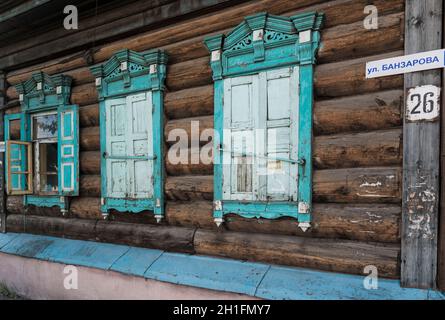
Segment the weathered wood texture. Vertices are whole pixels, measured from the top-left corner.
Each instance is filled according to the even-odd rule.
[[[276,264],[281,264],[348,273],[363,274],[366,265],[374,265],[378,268],[380,276],[393,278],[398,277],[399,271],[398,261],[399,251],[399,245],[388,244],[360,243],[344,240],[338,240],[311,238],[302,238],[291,236],[284,236],[231,232],[215,232],[204,230],[197,230],[194,239],[194,247],[197,254],[209,254],[246,260],[261,261]]]
[[[230,0],[183,0],[159,6],[146,10],[137,12],[133,15],[119,19],[112,19],[109,23],[102,22],[102,24],[95,22],[94,16],[91,23],[95,24],[93,28],[76,32],[66,33],[61,37],[57,39],[46,39],[42,42],[39,42],[30,48],[17,52],[5,57],[0,58],[0,67],[7,69],[14,65],[18,65],[46,57],[48,52],[52,52],[57,50],[62,51],[86,46],[95,42],[107,39],[133,31],[140,30],[164,21],[168,21],[200,10],[204,10],[210,7],[230,1]],[[231,0],[233,4],[240,1]]]
[[[172,226],[154,226],[116,222],[75,219],[53,218],[17,214],[8,216],[8,229],[14,232],[24,232],[84,239],[125,244],[136,246],[191,253],[218,255],[237,259],[258,261],[295,266],[301,266],[331,271],[362,274],[365,266],[372,264],[378,267],[380,276],[393,278],[398,276],[398,262],[399,246],[394,244],[361,243],[353,241],[311,238],[302,238],[294,236],[283,236],[234,232],[219,232]]]
[[[313,224],[310,230],[303,232],[298,226],[298,222],[290,218],[283,218],[275,220],[265,219],[248,219],[235,215],[229,215],[221,228],[231,231],[244,232],[279,234],[308,237],[351,239],[365,241],[388,242],[396,243],[400,241],[399,232],[401,209],[399,205],[379,204],[361,204],[357,205],[345,204],[334,204],[330,203],[322,204],[315,203],[314,207]],[[192,202],[167,202],[166,217],[169,224],[188,227],[193,226],[200,228],[216,230],[212,215],[212,203],[208,201],[196,201]]]
[[[440,291],[445,291],[445,204],[444,206],[445,200],[445,116],[443,112],[445,109],[445,98],[444,100],[443,95],[445,92],[445,67],[442,72],[442,96],[441,130],[441,165],[440,169],[441,175],[441,195],[440,200],[439,233],[439,237],[438,260],[438,287]],[[442,26],[443,45],[445,45],[445,22]]]
[[[404,132],[403,191],[402,238],[402,261],[401,282],[403,286],[409,287],[432,288],[436,287],[437,273],[437,246],[438,230],[440,139],[440,120],[430,122],[404,122]],[[437,49],[441,48],[443,16],[443,1],[438,0],[434,1],[420,0],[421,1],[407,0],[406,5],[406,21],[405,30],[406,34],[405,53],[409,54]],[[405,74],[405,90],[423,85],[432,85],[441,87],[441,70],[431,70],[423,72],[418,72]]]
[[[138,225],[148,225],[152,228],[174,226],[203,232],[194,242],[201,253],[363,274],[363,263],[379,265],[379,274],[394,277],[399,275],[397,255],[400,238],[402,130],[403,75],[368,80],[364,78],[365,62],[403,54],[404,0],[377,0],[372,3],[379,9],[379,30],[367,30],[363,28],[363,8],[370,3],[366,0],[254,0],[220,10],[216,8],[207,13],[152,30],[117,39],[110,43],[99,43],[94,50],[81,50],[54,57],[38,64],[17,68],[7,73],[7,80],[11,85],[26,80],[36,69],[52,74],[64,72],[75,78],[71,102],[80,105],[80,196],[70,200],[70,217],[88,221],[99,221],[98,226],[107,226],[108,222],[103,222],[100,209],[99,106],[93,78],[88,69],[88,62],[104,62],[117,50],[124,48],[140,51],[157,48],[168,50],[169,58],[165,111],[166,173],[165,193],[167,198],[165,220],[158,226],[150,213],[133,214],[112,212],[109,218],[116,222],[132,222],[128,226],[104,230],[102,241],[117,242],[145,246],[143,238],[153,239],[152,231],[139,231]],[[326,16],[326,23],[322,33],[322,43],[315,72],[314,139],[314,204],[313,227],[303,234],[294,220],[285,218],[276,220],[246,219],[230,214],[221,228],[217,230],[211,217],[213,194],[213,168],[211,163],[198,162],[189,164],[176,163],[168,156],[181,133],[190,136],[185,152],[187,158],[194,159],[211,140],[210,130],[213,126],[213,86],[209,64],[209,54],[203,43],[204,37],[222,32],[226,33],[242,21],[243,17],[262,11],[288,16],[311,10],[323,11]],[[7,213],[19,215],[24,212],[21,197],[7,197]],[[18,94],[11,86],[7,91],[9,113],[18,110]],[[30,208],[27,214],[60,216],[58,209]],[[220,247],[217,238],[227,242]],[[284,252],[275,252],[288,245]],[[239,249],[244,245],[252,248]]]
[[[63,236],[74,238],[89,239],[97,241],[117,243],[179,252],[193,253],[193,238],[195,229],[189,228],[170,226],[158,226],[134,224],[116,222],[75,219],[53,218],[35,216],[15,215],[9,215],[7,221],[8,227],[11,232],[23,232],[59,236]]]
[[[358,203],[400,203],[401,183],[401,167],[374,167],[370,168],[357,168],[322,170],[314,171],[313,184],[313,193],[314,201],[319,202]],[[169,199],[184,201],[202,199],[212,199],[213,195],[213,176],[182,176],[174,177],[172,176],[167,178],[165,188],[166,195]]]

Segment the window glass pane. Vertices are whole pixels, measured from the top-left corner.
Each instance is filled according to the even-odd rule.
[[[41,192],[54,192],[58,191],[58,161],[57,157],[58,151],[58,143],[39,143],[39,176],[40,184],[39,188]]]
[[[9,123],[9,140],[20,140],[20,132],[21,128],[20,123],[21,125],[21,120],[19,119],[15,119],[17,120],[10,120]]]
[[[38,139],[57,138],[57,114],[50,114],[48,115],[35,116],[33,119],[33,139]]]

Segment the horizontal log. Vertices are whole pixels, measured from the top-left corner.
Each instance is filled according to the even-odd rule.
[[[313,178],[313,192],[314,202],[324,203],[328,202],[337,203],[400,203],[401,199],[401,167],[373,167],[371,168],[353,168],[349,169],[315,170]],[[174,177],[170,176],[166,178],[165,190],[166,194],[169,199],[183,201],[202,199],[209,200],[213,200],[213,176],[186,176]]]
[[[244,16],[263,11],[267,11],[272,14],[281,14],[287,16],[301,13],[300,7],[312,4],[303,11],[320,11],[326,15],[325,28],[330,28],[334,26],[349,24],[363,20],[363,8],[369,3],[365,0],[352,0],[348,1],[340,0],[324,2],[315,5],[309,1],[282,1],[278,2],[272,0],[264,2],[259,1],[238,6],[208,15],[199,17],[190,21],[183,22],[159,30],[151,31],[126,39],[124,44],[121,40],[104,46],[98,50],[94,58],[96,63],[101,62],[109,58],[114,50],[118,50],[123,47],[139,51],[160,47],[168,50],[171,63],[175,63],[204,56],[208,53],[202,44],[203,38],[208,35],[220,33],[225,33],[239,23]],[[86,66],[85,51],[81,51],[64,57],[58,58],[35,65],[15,70],[8,73],[8,81],[12,84],[27,80],[34,71],[39,70],[52,74],[64,72],[81,67]],[[377,0],[372,3],[378,8],[380,17],[390,14],[403,11],[404,5],[403,0],[395,0],[390,2],[383,0]]]
[[[213,220],[212,203],[211,201],[203,201],[183,202],[167,201],[165,209],[166,211],[166,219],[170,225],[182,226],[183,227],[193,227],[209,229],[217,229],[216,225]]]
[[[314,203],[311,228],[305,232],[301,231],[296,220],[291,218],[269,219],[248,219],[232,214],[226,215],[224,223],[220,228],[231,231],[276,234],[308,237],[329,238],[396,243],[400,240],[399,231],[399,225],[401,213],[400,205],[382,204],[326,204]],[[212,201],[200,201],[186,202],[166,201],[166,216],[162,223],[172,225],[186,227],[193,227],[216,230],[216,225],[212,218]],[[84,196],[71,198],[70,217],[98,220],[102,219],[100,208],[100,198]],[[109,220],[114,221],[147,224],[157,224],[152,212],[144,212],[136,214],[110,211]],[[8,214],[24,214],[23,200],[22,196],[8,196],[6,201]],[[28,214],[43,216],[62,217],[59,208],[42,208],[31,206],[27,209]]]
[[[189,228],[170,226],[158,226],[134,224],[118,222],[86,220],[82,219],[71,219],[48,217],[43,217],[28,215],[17,215],[8,215],[7,222],[7,227],[10,232],[25,232],[35,234],[52,235],[62,237],[81,239],[89,239],[102,242],[121,244],[179,252],[194,253],[193,246],[193,237],[195,230],[194,228]]]
[[[403,55],[403,51],[396,51],[390,53],[339,62],[320,65],[316,65],[314,74],[315,86],[315,93],[318,99],[324,98],[324,99],[343,96],[364,94],[379,91],[397,89],[399,90],[403,88],[403,76],[399,75],[370,79],[365,79],[365,70],[366,62],[388,58]]]
[[[323,12],[326,18],[325,18],[323,30],[340,25],[344,25],[351,24],[358,21],[363,22],[364,12],[363,14],[364,7],[370,4],[367,0],[353,0],[349,1],[339,0],[332,1],[324,1],[323,3],[315,4],[298,11],[293,10],[285,15],[294,15],[302,12],[316,11]],[[404,0],[393,0],[389,2],[386,0],[376,0],[371,4],[378,8],[379,17],[404,11]]]
[[[178,91],[168,92],[165,96],[164,103],[165,113],[170,119],[209,115],[213,115],[213,107],[214,103],[213,98],[213,85],[207,85],[207,86],[191,88]]]
[[[190,147],[192,142],[197,145],[202,145],[206,144],[210,142],[213,135],[213,128],[214,124],[213,120],[213,116],[204,116],[202,117],[197,117],[182,119],[171,120],[166,123],[164,130],[164,138],[167,143],[171,145],[181,141],[181,146],[187,146],[187,142]],[[188,142],[182,140],[188,138]]]
[[[201,199],[209,200],[213,200],[213,176],[185,176],[181,177],[167,177],[165,184],[165,193],[166,197],[170,200],[176,200],[185,201]]]
[[[86,51],[82,51],[53,59],[43,61],[43,62],[22,68],[13,70],[7,73],[7,78],[10,85],[14,85],[20,82],[28,80],[31,76],[33,72],[39,70],[51,75],[65,72],[69,70],[76,69],[87,65],[85,58]]]
[[[173,147],[168,150],[165,160],[166,170],[168,174],[173,176],[182,175],[209,175],[213,174],[213,145],[211,144],[204,148],[180,149],[182,148],[177,149]]]
[[[322,64],[329,62],[340,61],[398,50],[403,50],[404,39],[403,34],[404,12],[401,12],[387,16],[383,16],[379,13],[378,29],[368,30],[363,27],[363,21],[358,21],[352,24],[340,25],[335,27],[322,30],[322,44],[318,54],[318,63]]]
[[[70,216],[72,217],[84,219],[102,219],[100,208],[100,197],[94,197],[86,195],[70,198],[69,209]],[[7,196],[6,201],[6,206],[8,214],[14,214],[21,215],[26,211],[23,203],[23,196]],[[56,217],[61,217],[62,215],[59,207],[45,208],[47,207],[28,206],[27,213],[33,215]],[[82,194],[82,182],[87,176],[82,176],[81,181],[81,194]],[[94,181],[100,181],[98,178]]]
[[[315,168],[320,169],[338,168],[359,167],[375,166],[377,165],[382,166],[401,165],[402,159],[402,129],[394,129],[390,130],[376,131],[362,133],[350,134],[341,134],[326,136],[319,136],[314,139],[314,153],[313,155]]]
[[[182,1],[180,6],[175,2],[151,9],[126,17],[118,19],[114,19],[107,23],[96,25],[92,28],[69,33],[60,38],[42,42],[37,45],[27,49],[21,50],[8,56],[0,58],[0,69],[11,69],[11,66],[18,65],[44,58],[49,51],[54,55],[61,52],[58,48],[63,48],[63,50],[75,50],[84,47],[91,47],[97,41],[104,41],[118,37],[142,28],[146,29],[150,27],[152,29],[160,24],[177,19],[185,15],[201,10],[209,9],[209,7],[228,2],[228,0],[216,0],[212,1],[204,0],[195,0],[191,1]]]
[[[291,218],[269,219],[249,219],[233,214],[225,216],[223,225],[219,227],[230,231],[243,232],[277,234],[297,236],[354,240],[397,243],[400,241],[399,228],[401,213],[400,205],[378,204],[358,204],[354,205],[348,204],[321,204],[315,203],[312,216],[311,228],[304,233],[298,226],[298,221]],[[209,229],[216,229],[216,225],[213,220],[213,207],[211,201],[176,202],[169,201],[166,205],[166,218],[171,225]]]
[[[101,195],[101,176],[99,175],[80,175],[80,196],[93,197],[100,197]]]
[[[158,12],[160,6],[164,4],[175,1],[173,0],[156,0],[148,2],[142,1],[127,3],[123,6],[116,7],[113,3],[111,8],[106,4],[101,4],[92,10],[80,9],[82,22],[77,30],[71,30],[70,37],[75,33],[84,32],[88,30],[94,29],[94,27],[109,23],[129,16],[140,15],[143,11],[147,14],[151,14],[145,10],[156,8]],[[9,55],[15,52],[22,51],[53,40],[62,38],[68,36],[64,28],[49,29],[46,26],[45,31],[52,30],[48,32],[43,32],[33,27],[31,32],[27,31],[31,27],[26,23],[22,28],[21,33],[28,32],[27,37],[20,41],[16,41],[12,44],[7,44],[2,51],[1,56]],[[62,15],[62,9],[60,9],[60,14],[52,17],[55,20]],[[123,30],[111,30],[111,32],[123,32]],[[94,14],[94,10],[98,10],[99,14]],[[83,41],[88,41],[90,37],[86,37]],[[36,26],[39,22],[33,21]],[[17,33],[18,29],[13,31]],[[45,22],[38,21],[42,24]]]
[[[376,92],[371,94],[325,100],[315,101],[314,114],[314,132],[316,135],[337,133],[353,131],[369,131],[383,129],[400,126],[402,125],[402,118],[401,113],[403,97],[403,90],[392,90],[390,91]]]
[[[187,61],[169,66],[167,75],[166,82],[167,87],[171,90],[180,90],[193,87],[211,84],[212,82],[212,73],[209,62],[211,58],[207,57],[203,57],[196,59]]]
[[[69,214],[70,212],[70,217],[84,219],[89,219],[94,220],[103,219],[100,208],[100,198],[96,197],[88,197],[82,196],[84,197],[73,197],[71,200]]]
[[[331,170],[319,170],[314,172],[313,181],[313,196],[315,202],[360,203],[400,203],[401,199],[401,167],[373,167],[371,168],[337,169]]]
[[[285,236],[232,232],[219,232],[197,229],[194,239],[194,247],[197,254],[222,256],[223,257],[276,264],[317,269],[329,271],[363,275],[364,268],[369,265],[377,266],[380,277],[399,278],[399,262],[400,244],[388,244],[366,243],[356,241],[312,238],[305,238],[293,236]]]
[[[92,83],[88,83],[81,85],[77,86],[73,86],[72,91],[71,97],[71,101],[73,104],[77,104],[81,106],[86,105],[92,104],[96,104],[98,101],[98,95],[94,82],[90,82]]]
[[[85,151],[96,151],[100,150],[100,130],[98,126],[94,127],[90,127],[82,128],[80,130],[80,138],[79,136],[80,144],[80,150]]]
[[[82,106],[79,110],[79,118],[80,126],[83,127],[90,127],[99,126],[100,123],[99,118],[99,105],[97,104],[90,104],[92,105],[88,105]]]
[[[9,195],[5,197],[6,199],[6,211],[10,214],[22,214],[24,213],[23,196],[13,196]]]
[[[79,155],[80,163],[79,161],[81,175],[82,174],[100,174],[100,151],[83,151],[85,152],[80,152],[80,157]]]
[[[399,75],[381,78],[365,79],[365,66],[367,61],[383,59],[404,54],[400,51],[391,52],[391,53],[340,62],[317,65],[315,69],[315,91],[318,98],[327,98],[363,94],[385,90],[400,89],[403,87],[403,77]],[[169,68],[167,79],[167,85],[171,91],[181,90],[197,86],[203,86],[212,84],[211,72],[209,64],[209,57],[204,57],[172,65]],[[97,92],[93,82],[73,87],[71,101],[76,104],[85,105],[97,103]],[[14,87],[10,87],[7,91],[7,95],[8,99],[17,99],[18,95]]]
[[[15,214],[7,216],[7,228],[8,232],[39,234],[47,236],[52,236],[76,239],[89,240],[97,240],[95,236],[95,227],[96,221],[92,220],[76,219],[70,219],[59,217],[48,217],[32,215]]]
[[[170,226],[153,226],[148,224],[144,225],[125,223],[112,223],[105,221],[99,221],[96,226],[97,237],[98,237],[100,241],[130,245],[135,246],[152,248],[170,251],[190,253],[194,253],[193,244],[194,228],[189,228]]]

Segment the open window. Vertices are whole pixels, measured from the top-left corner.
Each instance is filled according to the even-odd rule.
[[[79,190],[78,163],[78,106],[69,104],[71,78],[62,75],[51,77],[43,73],[36,73],[27,81],[16,86],[20,95],[21,109],[20,114],[5,115],[6,163],[6,175],[7,193],[13,195],[24,195],[24,205],[49,206],[59,206],[64,214],[68,209],[68,196],[78,196]]]
[[[221,225],[225,214],[237,214],[247,218],[260,218],[273,219],[286,216],[297,218],[303,231],[310,227],[312,200],[312,118],[313,96],[313,67],[320,40],[319,32],[324,16],[315,12],[310,12],[287,18],[263,13],[248,17],[227,35],[215,35],[204,40],[210,52],[214,83],[214,121],[215,131],[214,148],[214,207],[213,214],[217,225]]]

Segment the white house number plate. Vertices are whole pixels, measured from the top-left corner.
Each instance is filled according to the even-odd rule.
[[[406,104],[407,105],[406,112],[406,116],[408,121],[419,121],[423,120],[430,121],[439,120],[440,100],[440,88],[433,85],[425,85],[409,89],[408,92]]]

